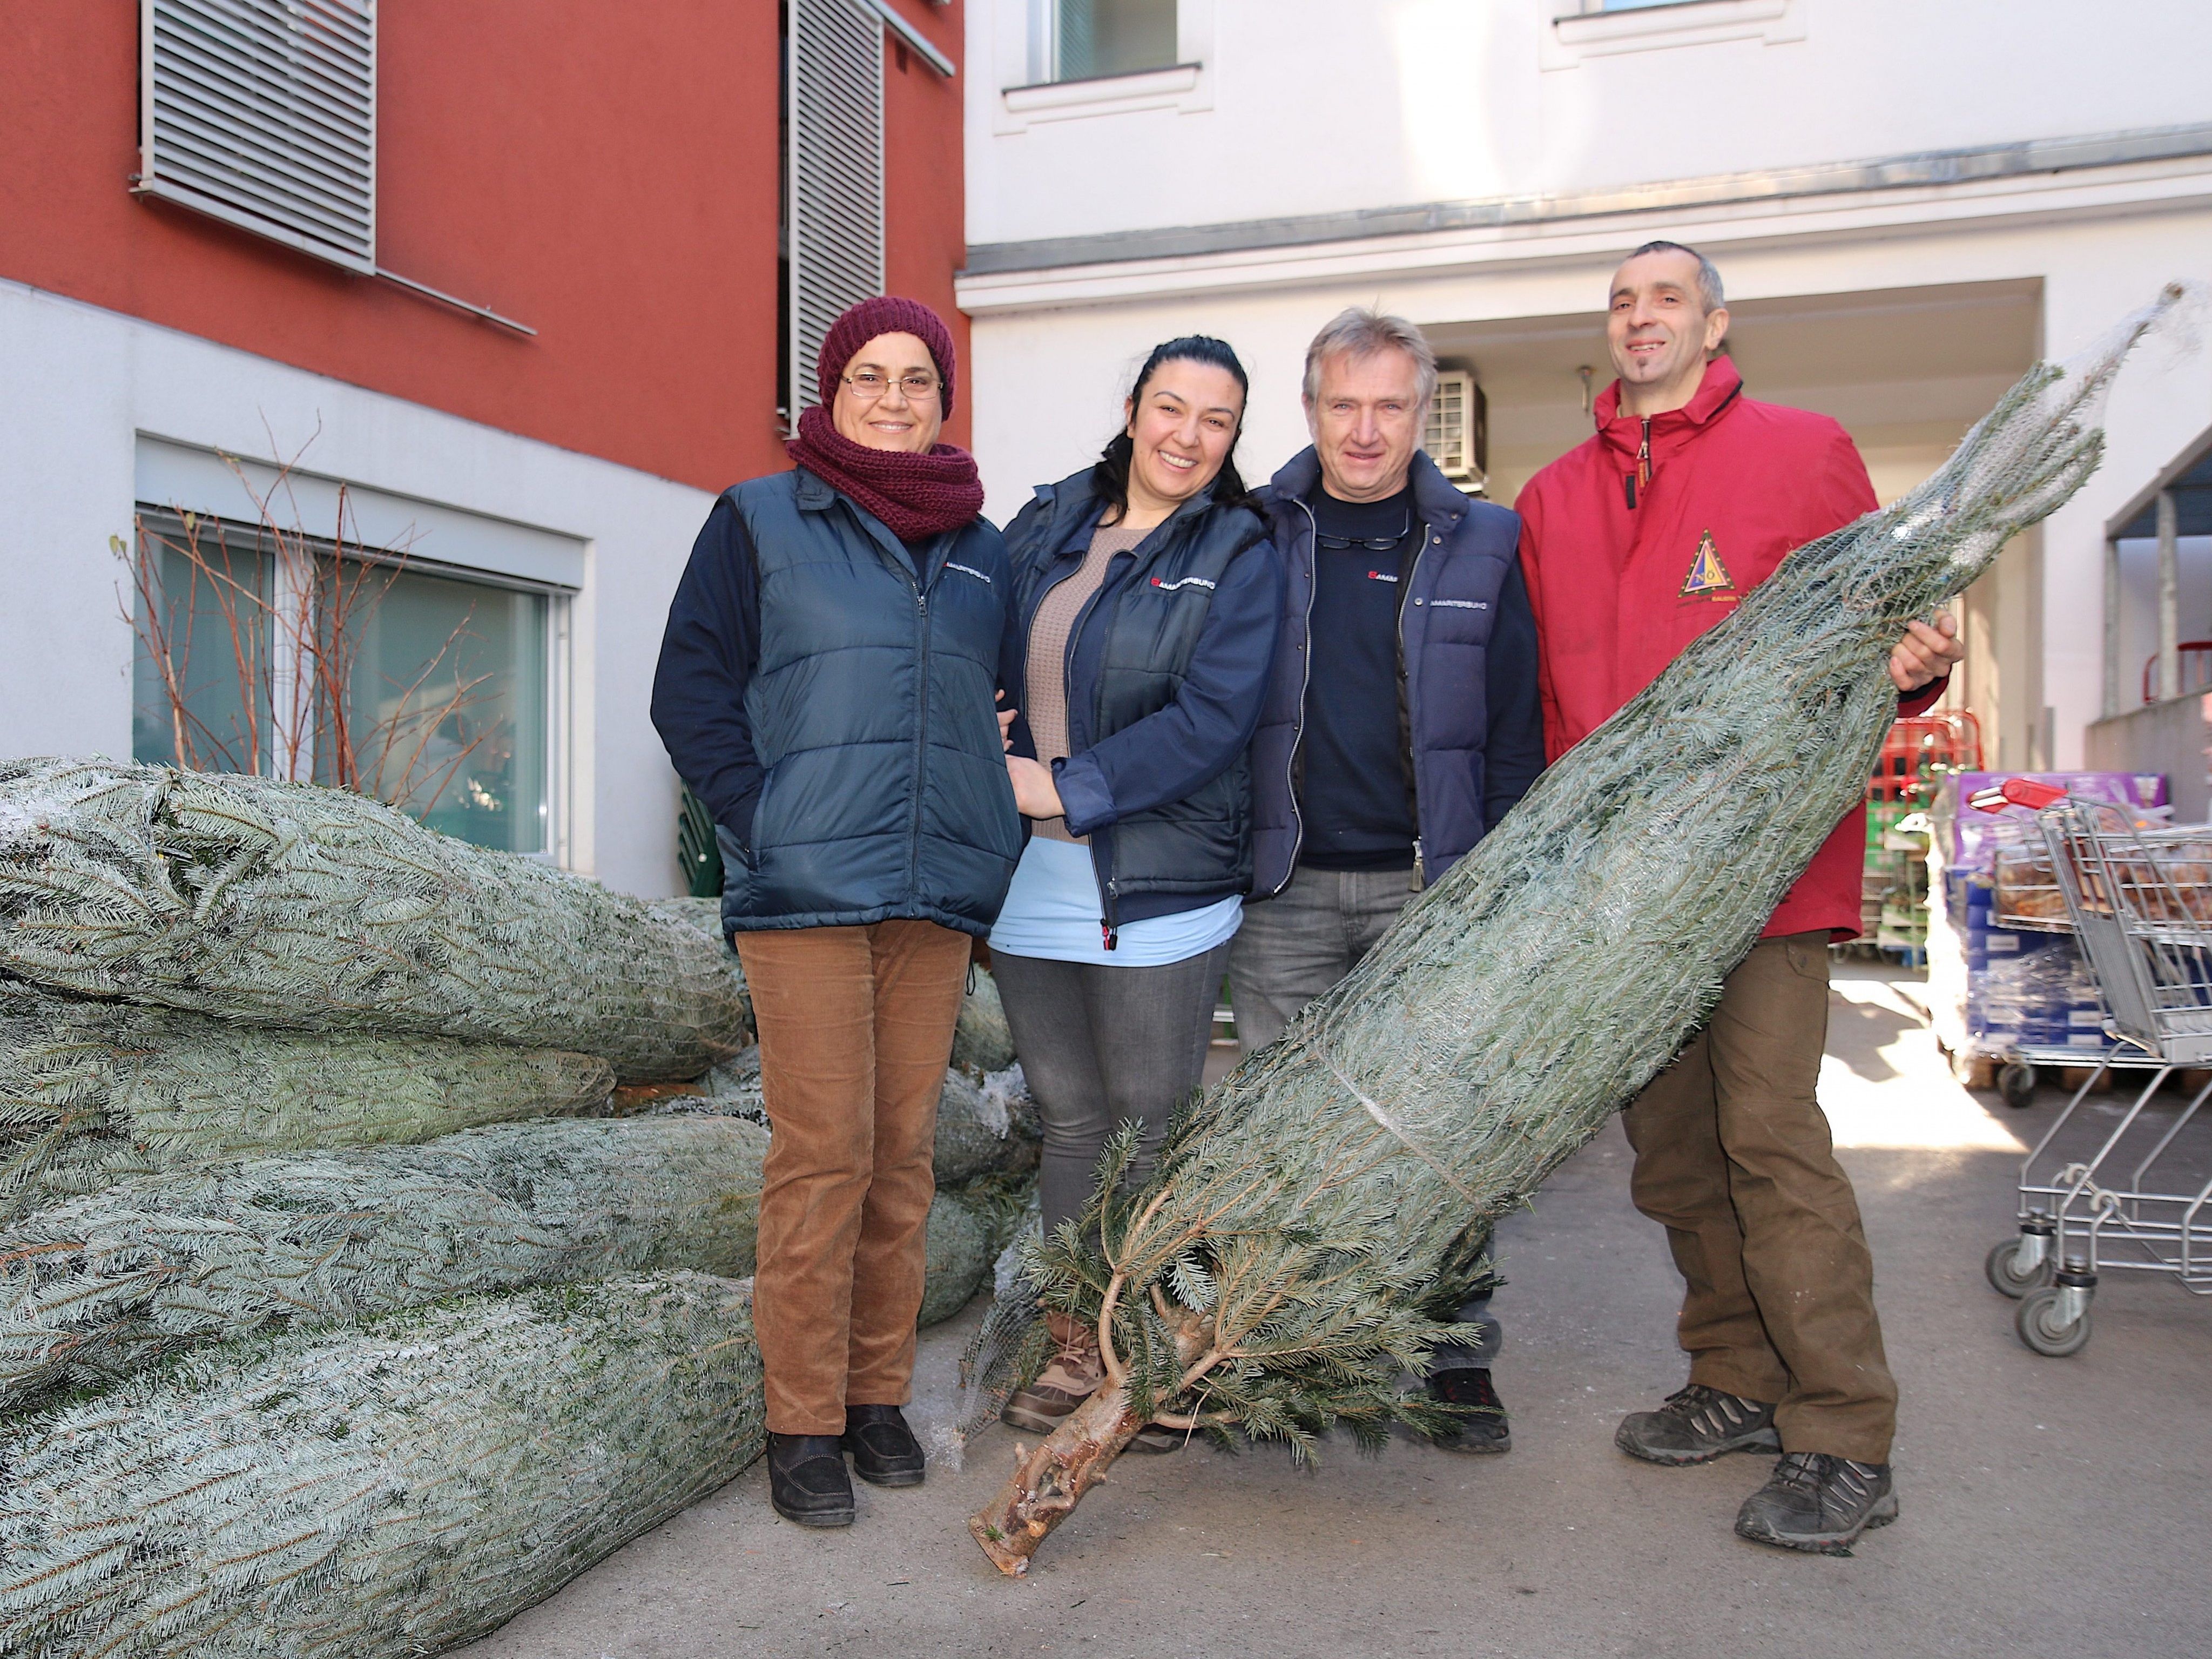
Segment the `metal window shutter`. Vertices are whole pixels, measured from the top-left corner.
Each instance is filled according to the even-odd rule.
[[[850,305],[884,291],[883,19],[848,0],[790,0],[788,44],[789,129],[788,157],[790,374],[786,405],[793,416],[818,401],[815,366],[822,342],[838,316]]]
[[[375,0],[141,0],[141,192],[173,201],[356,271],[374,273]]]

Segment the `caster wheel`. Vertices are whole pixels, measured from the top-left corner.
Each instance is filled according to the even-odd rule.
[[[2047,1286],[2030,1291],[2020,1303],[2015,1317],[2016,1328],[2021,1340],[2034,1352],[2050,1357],[2067,1357],[2079,1352],[2087,1343],[2092,1329],[2087,1305],[2083,1304],[2070,1323],[2065,1322],[2059,1308],[2063,1287]]]
[[[2048,1260],[2039,1260],[2024,1273],[2018,1267],[2021,1237],[2016,1235],[1993,1246],[1985,1259],[1985,1273],[1990,1285],[2003,1295],[2018,1300],[2046,1281],[2049,1271]]]
[[[2005,1104],[2016,1109],[2027,1108],[2032,1103],[2036,1088],[2036,1075],[2033,1066],[2020,1061],[2010,1061],[2001,1067],[1996,1079],[1997,1090]]]

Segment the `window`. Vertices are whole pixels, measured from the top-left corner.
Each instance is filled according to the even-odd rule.
[[[352,787],[395,805],[436,830],[482,846],[530,854],[550,852],[553,592],[532,585],[473,580],[343,550],[319,538],[141,504],[135,559],[134,757],[205,770],[252,772]]]
[[[1048,0],[1051,14],[1051,81],[1074,81],[1119,76],[1170,67],[1178,63],[1176,0]]]
[[[375,0],[142,0],[141,193],[173,201],[363,274],[375,274]]]
[[[839,315],[852,304],[884,291],[883,18],[846,0],[788,0],[785,64],[784,409],[789,420],[818,400],[813,368],[822,342]]]
[[[1540,35],[1539,65],[1545,72],[1575,69],[1588,58],[1748,40],[1777,46],[1802,42],[1807,37],[1807,0],[1552,0],[1553,26]]]

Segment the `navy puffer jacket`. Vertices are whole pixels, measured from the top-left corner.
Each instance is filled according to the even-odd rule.
[[[1518,563],[1519,518],[1510,510],[1462,495],[1423,452],[1414,453],[1410,473],[1421,532],[1413,561],[1400,589],[1399,670],[1403,762],[1411,765],[1423,878],[1432,883],[1478,842],[1528,791],[1545,765],[1534,620]],[[1303,833],[1297,794],[1297,752],[1304,720],[1307,659],[1315,580],[1316,521],[1308,503],[1321,480],[1319,460],[1310,447],[1286,464],[1259,494],[1283,554],[1287,586],[1273,681],[1253,748],[1256,869],[1252,892],[1261,898],[1280,892],[1296,871]]]
[[[1011,573],[1000,533],[982,519],[933,539],[914,556],[875,519],[811,473],[800,469],[741,483],[717,501],[673,601],[653,690],[653,716],[678,769],[715,815],[726,865],[723,922],[730,931],[862,925],[893,919],[925,919],[981,937],[997,916],[1023,843],[994,708],[996,692],[1020,693]]]
[[[1065,665],[1071,756],[1054,768],[1069,832],[1089,837],[1109,940],[1120,924],[1206,905],[1249,888],[1252,869],[1250,741],[1267,687],[1283,591],[1280,565],[1262,520],[1248,507],[1214,501],[1211,485],[1150,532],[1136,549],[1110,559],[1103,585],[1075,619]],[[1046,592],[1079,568],[1104,508],[1088,468],[1054,485],[1042,486],[1007,529],[1007,545],[1016,569],[1023,639]]]

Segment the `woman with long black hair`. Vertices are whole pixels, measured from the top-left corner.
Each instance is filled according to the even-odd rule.
[[[1281,564],[1232,461],[1249,382],[1233,350],[1220,340],[1196,335],[1162,343],[1148,357],[1125,404],[1123,425],[1096,465],[1038,492],[1006,532],[1025,658],[1025,722],[1036,757],[1008,757],[1017,804],[1034,830],[990,938],[996,981],[1045,1133],[1040,1194],[1048,1231],[1079,1217],[1091,1194],[1102,1149],[1117,1124],[1133,1119],[1141,1127],[1133,1175],[1150,1168],[1173,1108],[1200,1084],[1215,1006],[1253,868],[1249,748],[1273,659],[1283,580]],[[1007,1402],[1006,1421],[1045,1433],[1097,1388],[1103,1374],[1095,1331],[1053,1313],[1058,1352],[1041,1377]]]

